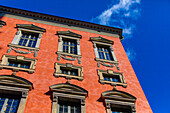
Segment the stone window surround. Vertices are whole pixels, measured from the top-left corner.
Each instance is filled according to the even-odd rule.
[[[103,70],[97,69],[98,74],[99,78],[99,82],[102,84],[109,84],[113,86],[123,86],[125,89],[127,86],[127,85],[125,81],[123,73],[117,72],[112,71],[114,70]],[[104,79],[103,74],[106,74],[115,76],[119,76],[120,80],[120,82],[106,81]]]
[[[27,80],[17,76],[9,75],[0,75],[0,89],[1,93],[8,94],[12,94],[10,95],[14,94],[21,95],[20,101],[18,106],[17,113],[24,113],[24,111],[28,95],[29,91],[33,89],[32,83]],[[8,80],[13,81],[11,82],[7,82]]]
[[[53,99],[52,106],[52,112],[50,113],[57,113],[57,107],[59,98],[65,98],[75,100],[73,99],[78,100],[79,100],[81,105],[81,113],[86,113],[85,103],[85,99],[87,96],[87,91],[85,92],[78,92],[75,90],[80,90],[78,86],[74,85],[71,84],[72,85],[68,87],[70,88],[69,89],[73,87],[75,88],[76,86],[76,88],[73,92],[71,89],[71,91],[66,89],[65,85],[62,85],[65,87],[63,87],[64,89],[63,90],[59,89],[55,89],[55,87],[53,90],[53,86],[54,88],[55,86],[56,85],[50,86],[50,90],[52,91],[52,101]],[[69,85],[70,85],[70,84],[66,83]],[[82,87],[81,90],[83,89]]]
[[[57,63],[56,61],[55,66],[55,71],[54,76],[57,77],[65,77],[67,79],[77,79],[81,81],[82,81],[84,77],[83,76],[83,67],[81,66],[76,66],[69,63],[64,64],[60,63]],[[78,71],[78,76],[71,75],[63,74],[60,73],[60,67],[66,67],[72,69],[77,69]]]
[[[97,65],[99,68],[101,63],[102,65],[108,67],[112,67],[116,66],[118,70],[120,70],[118,66],[119,64],[119,62],[118,62],[114,53],[114,51],[112,45],[112,44],[100,42],[94,41],[92,41],[94,49],[96,59],[95,57],[96,62],[97,60]],[[97,45],[100,45],[109,47],[111,52],[111,57],[113,57],[114,61],[102,59],[99,58],[98,50],[97,49]],[[110,64],[105,64],[108,63]]]
[[[7,69],[11,69],[15,72],[20,71],[26,71],[26,72],[30,73],[30,74],[35,72],[35,68],[37,60],[37,59],[26,58],[23,56],[17,56],[7,55],[3,55],[2,58],[2,60],[0,64],[0,69],[4,69],[3,68]],[[31,62],[30,67],[30,69],[23,68],[10,66],[7,65],[8,61],[8,59],[17,60],[28,62]]]
[[[18,30],[13,40],[9,45],[8,43],[9,48],[7,52],[8,53],[12,51],[10,50],[13,50],[18,53],[25,54],[27,54],[34,53],[34,57],[38,56],[37,55],[38,50],[39,52],[39,47],[41,39],[43,32],[42,31],[38,31],[29,29],[22,28],[18,28]],[[19,41],[20,41],[20,37],[22,36],[22,31],[31,32],[35,33],[39,33],[39,38],[38,36],[37,42],[35,48],[31,47],[24,46],[18,45]],[[30,52],[28,52],[17,50],[18,48],[25,49],[26,49]]]
[[[60,61],[60,57],[61,57],[66,60],[75,61],[77,59],[79,64],[81,64],[81,59],[82,55],[81,57],[80,44],[80,38],[78,37],[69,36],[63,35],[59,35],[58,52],[57,50],[58,58],[57,56],[58,61]],[[72,54],[63,52],[63,39],[62,41],[63,38],[67,39],[70,40],[68,39],[72,40],[76,40],[77,44],[77,54]],[[69,58],[70,56],[72,58]],[[67,57],[68,55],[69,57]]]
[[[124,107],[124,109],[127,108],[132,111],[129,112],[134,113],[136,113],[135,103],[136,101],[136,97],[133,96],[125,92],[116,90],[111,90],[109,91],[103,92],[102,95],[102,99],[104,100],[104,104],[106,108],[107,113],[112,113],[111,109],[112,107],[117,108],[123,109]]]

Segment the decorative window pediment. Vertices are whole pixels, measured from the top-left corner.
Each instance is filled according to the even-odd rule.
[[[112,67],[116,66],[118,70],[120,70],[118,66],[119,64],[114,53],[113,48],[112,46],[114,42],[110,40],[104,38],[100,36],[98,37],[91,37],[90,40],[91,41],[93,42],[93,45],[96,58],[95,59],[97,62],[97,66],[100,67],[100,64],[107,67]]]
[[[5,22],[1,20],[0,21],[0,28],[5,25],[6,25],[6,22]]]
[[[29,91],[33,89],[33,86],[31,82],[23,78],[17,76],[11,75],[0,75],[0,99],[2,108],[1,106],[0,111],[3,112],[8,112],[23,113],[24,111],[25,106],[27,98]],[[12,102],[13,104],[10,103]],[[4,108],[9,108],[7,109]]]
[[[0,63],[0,69],[6,68],[4,69],[10,69],[14,71],[15,72],[20,71],[24,71],[29,73],[33,73],[35,70],[36,63],[37,61],[36,59],[26,58],[23,56],[15,56],[7,55],[3,55],[2,60]]]
[[[74,37],[81,38],[82,36],[73,32],[72,33],[69,29],[68,31],[57,31],[58,36],[59,35],[70,36]]]
[[[135,105],[136,99],[137,98],[132,95],[128,93],[122,91],[114,90],[110,90],[102,93],[102,97],[104,100],[107,111],[107,113],[117,112],[126,111],[128,113],[136,113]]]
[[[98,37],[91,37],[90,40],[93,41],[101,42],[110,44],[114,44],[114,42],[110,40],[104,38],[100,36]]]
[[[17,76],[9,75],[0,75],[0,85],[10,86],[14,87],[27,88],[30,90],[33,89],[32,83],[25,79]]]
[[[78,86],[71,84],[65,83],[61,83],[63,84],[58,84],[50,86],[50,90],[52,91],[53,96],[52,113],[60,113],[60,112],[62,113],[63,106],[67,107],[65,108],[67,112],[63,112],[66,113],[70,113],[72,108],[73,111],[73,109],[77,111],[76,113],[86,113],[85,104],[85,99],[88,95],[88,92],[84,89]]]
[[[34,53],[34,57],[38,56],[37,55],[38,50],[39,52],[39,47],[41,39],[43,32],[45,32],[47,31],[43,28],[36,26],[33,24],[17,24],[16,26],[18,30],[12,42],[10,43],[12,44],[8,44],[9,48],[7,52],[8,53],[12,51],[10,50],[12,50],[18,53],[23,54],[27,54]],[[20,49],[25,49],[28,51],[24,51]]]
[[[58,57],[57,58],[59,62],[62,57],[63,59],[73,61],[78,60],[78,63],[81,64],[81,57],[80,44],[80,40],[82,36],[73,32],[69,31],[57,31],[57,35],[59,35],[58,51],[57,52]]]

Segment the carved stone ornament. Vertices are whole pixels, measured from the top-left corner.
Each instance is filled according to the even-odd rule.
[[[135,105],[132,105],[131,108],[133,113],[136,113],[136,110]]]
[[[27,52],[15,49],[12,47],[10,47],[7,51],[7,53],[10,53],[11,51],[12,50],[18,53],[23,54],[27,54],[34,53],[34,57],[38,56],[37,55],[37,51],[33,50],[35,51],[30,51],[29,49],[29,52]]]
[[[78,60],[78,63],[81,64],[81,58],[80,57],[72,56],[71,57],[73,58],[66,57],[71,55],[63,55],[58,53],[57,61],[58,60],[59,62],[61,58],[65,59],[66,60],[73,61]]]
[[[110,103],[106,103],[106,108],[109,109],[110,109]]]
[[[57,97],[54,93],[53,98],[53,102],[58,102],[58,95]]]
[[[83,105],[84,107],[85,103],[85,99],[81,99],[81,105]]]
[[[28,91],[23,91],[22,94],[22,98],[26,98],[28,94]]]
[[[115,67],[116,65],[117,69],[118,70],[120,71],[120,69],[118,65],[119,64],[107,64],[104,62],[97,61],[97,65],[99,68],[101,63],[103,66],[110,67]]]

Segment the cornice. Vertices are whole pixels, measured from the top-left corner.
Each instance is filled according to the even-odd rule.
[[[29,17],[36,19],[34,18],[38,19],[42,19],[47,21],[51,21],[57,23],[65,24],[67,25],[79,27],[84,28],[95,30],[99,31],[100,33],[101,31],[104,32],[114,34],[118,34],[120,39],[123,39],[122,34],[122,29],[118,28],[111,27],[97,24],[92,23],[83,21],[77,20],[66,18],[56,16],[45,14],[29,11],[20,9],[12,8],[0,5],[0,12],[12,14],[22,16],[26,17],[24,16],[31,18]]]

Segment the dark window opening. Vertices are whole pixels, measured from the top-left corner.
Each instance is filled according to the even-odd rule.
[[[76,40],[71,40],[63,39],[63,52],[73,54],[77,54],[77,44]]]
[[[60,73],[70,75],[78,76],[78,69],[74,69],[70,68],[72,69],[64,67],[60,67]]]
[[[7,65],[10,66],[24,68],[29,69],[31,64],[31,62],[20,61],[9,59],[8,58],[8,62]]]

